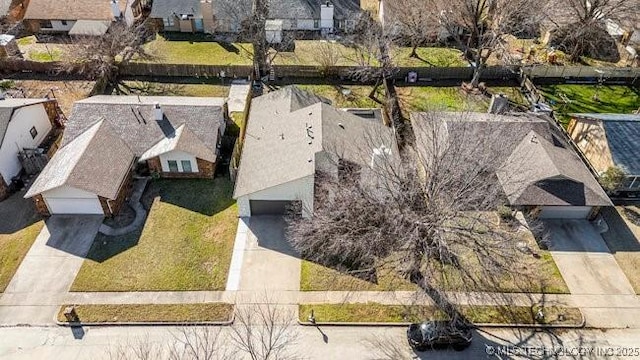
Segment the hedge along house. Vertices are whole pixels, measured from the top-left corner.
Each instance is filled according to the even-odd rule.
[[[487,167],[487,181],[495,181],[503,192],[505,202],[513,208],[525,211],[532,216],[545,219],[592,219],[598,212],[600,207],[613,205],[607,195],[577,154],[552,129],[548,121],[529,114],[517,115],[500,115],[481,113],[464,113],[449,112],[430,114],[414,112],[411,116],[418,151],[428,154],[433,147],[433,133],[441,136],[438,147],[455,154],[459,151],[473,151],[471,158],[477,156],[481,164]]]
[[[314,206],[314,190],[316,178],[319,172],[338,176],[340,171],[338,164],[348,163],[361,169],[363,176],[374,161],[377,149],[392,157],[398,154],[392,129],[384,126],[380,118],[365,118],[331,106],[330,101],[293,86],[289,86],[254,99],[251,106],[234,194],[239,207],[239,216],[246,217],[261,215],[282,215],[297,204],[301,206],[303,216],[311,216]]]
[[[89,98],[75,103],[63,137],[63,149],[69,147],[67,151],[58,153],[52,160],[73,170],[69,176],[54,170],[47,173],[43,172],[27,195],[34,198],[42,214],[93,214],[101,212],[108,216],[116,214],[123,196],[127,197],[128,191],[114,193],[115,183],[122,185],[118,189],[126,189],[133,172],[129,171],[122,177],[122,171],[112,174],[110,168],[115,165],[122,167],[129,160],[118,157],[123,147],[129,149],[133,163],[147,167],[151,173],[163,178],[213,178],[215,171],[221,138],[226,126],[224,98],[117,96],[101,95]],[[91,162],[97,187],[88,188],[84,183],[76,184],[76,172],[82,172],[84,167],[78,165],[86,159],[101,159]],[[84,191],[71,194],[57,191],[70,187]],[[103,204],[118,205],[111,208],[98,205],[96,198]],[[120,163],[116,165],[110,156],[116,157]],[[96,148],[91,144],[104,144]],[[92,154],[93,151],[106,154]],[[102,180],[105,176],[110,178]]]
[[[600,175],[613,167],[621,169],[625,174],[625,179],[616,191],[618,194],[636,197],[640,195],[640,114],[608,114],[584,113],[582,114],[571,114],[571,119],[567,129],[574,142],[589,163]]]
[[[106,33],[113,22],[123,19],[129,26],[142,14],[142,6],[140,0],[30,0],[24,19],[27,28],[33,33],[63,33],[71,35],[79,35],[100,36]]]

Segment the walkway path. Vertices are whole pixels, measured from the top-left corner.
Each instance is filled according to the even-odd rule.
[[[49,218],[13,277],[7,288],[0,298],[0,324],[38,324],[51,323],[53,315],[65,297],[92,244],[94,238],[102,221],[102,216],[62,216],[58,215]]]
[[[144,224],[147,213],[140,201],[140,200],[149,181],[149,178],[139,178],[134,183],[132,193],[128,203],[135,212],[135,218],[129,225],[118,228],[114,228],[103,223],[99,228],[99,232],[108,236],[121,236],[132,232],[140,228]]]
[[[246,104],[247,100],[250,90],[250,85],[248,81],[244,80],[233,80],[231,83],[227,104],[229,113],[240,112],[244,112],[246,109]]]

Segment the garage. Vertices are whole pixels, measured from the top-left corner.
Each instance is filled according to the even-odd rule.
[[[589,206],[543,206],[539,216],[539,218],[544,219],[587,219],[593,208]]]
[[[51,214],[105,214],[97,197],[93,198],[68,198],[48,197],[44,197]]]
[[[261,215],[282,215],[286,214],[288,210],[292,208],[293,205],[295,205],[296,201],[265,200],[250,200],[250,210],[252,216]]]

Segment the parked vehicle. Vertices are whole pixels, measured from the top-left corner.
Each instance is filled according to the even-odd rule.
[[[469,328],[454,325],[447,321],[429,321],[425,322],[411,324],[407,330],[407,337],[410,346],[417,351],[425,351],[429,349],[444,348],[452,347],[454,350],[461,351],[467,348],[471,343],[472,339],[472,335]]]

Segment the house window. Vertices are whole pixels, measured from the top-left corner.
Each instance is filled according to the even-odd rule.
[[[67,20],[61,20],[61,24],[64,26],[65,26],[69,25],[67,24]]]
[[[189,160],[183,160],[181,161],[183,172],[193,172],[192,170],[191,161]]]
[[[30,130],[30,132],[32,139],[35,139],[38,134],[37,130],[34,125]]]
[[[43,28],[53,28],[52,24],[50,20],[40,20],[40,27]]]
[[[172,172],[178,172],[178,166],[177,161],[171,160],[169,160],[168,163],[169,171]]]
[[[163,18],[163,25],[166,27],[173,27],[174,25],[174,18],[172,17],[168,17],[170,18]]]
[[[315,29],[320,28],[320,20],[318,19],[314,19],[314,27]]]

